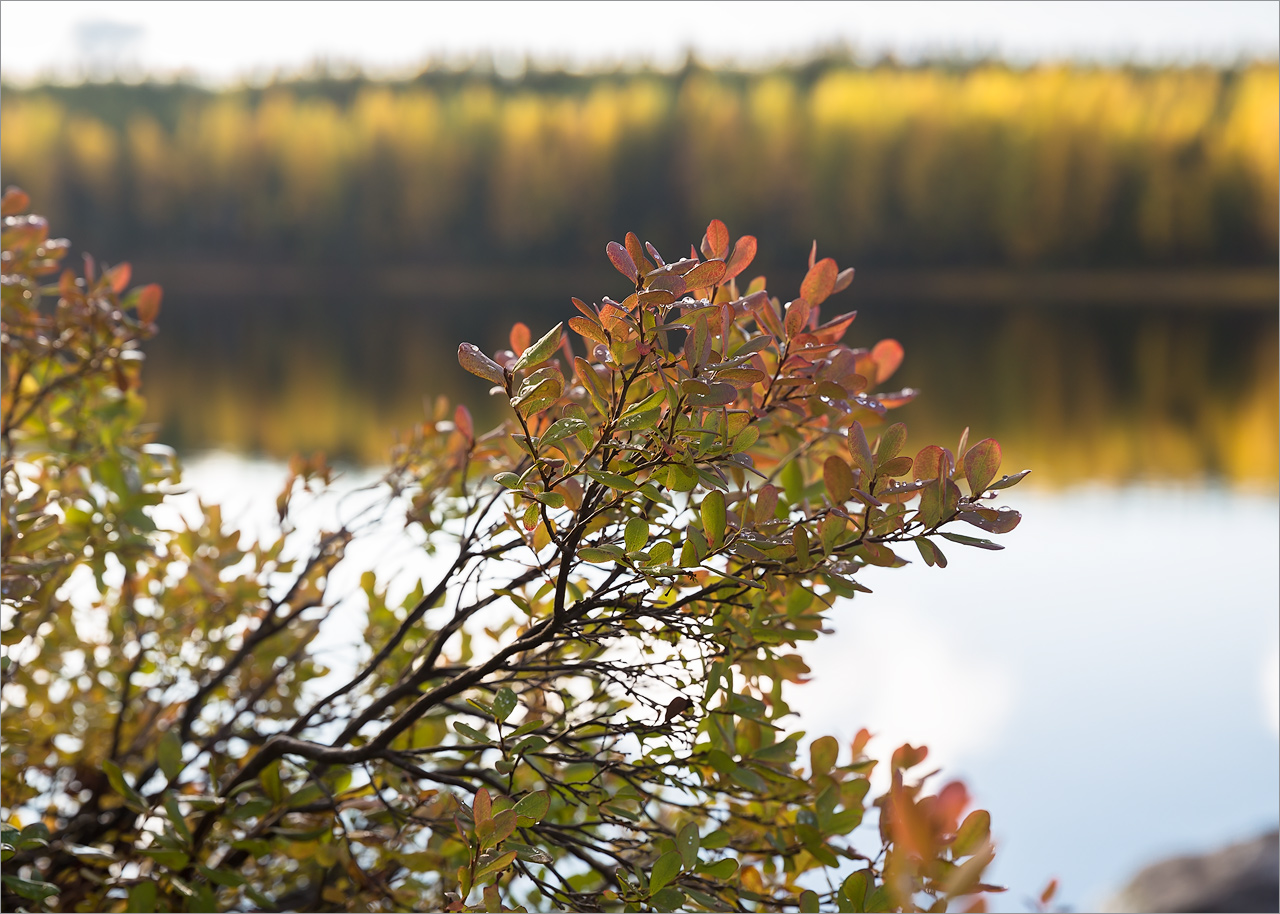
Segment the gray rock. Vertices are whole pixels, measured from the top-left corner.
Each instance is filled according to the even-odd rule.
[[[1203,912],[1280,912],[1280,832],[1273,831],[1254,840],[1233,845],[1207,855],[1176,857],[1156,863],[1141,870],[1124,889],[1109,902],[1105,909],[1117,914]]]

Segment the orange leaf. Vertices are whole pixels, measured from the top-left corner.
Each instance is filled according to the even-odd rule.
[[[136,312],[139,320],[145,323],[153,323],[159,314],[162,298],[162,288],[157,284],[149,284],[139,290],[136,308]]]
[[[512,328],[510,332],[510,342],[512,350],[516,356],[520,356],[529,347],[531,340],[531,332],[527,325],[522,322],[517,322]]]
[[[801,285],[800,294],[813,305],[818,305],[828,297],[833,292],[839,270],[836,263],[832,258],[825,258],[811,267]]]
[[[753,236],[747,235],[739,238],[735,244],[732,256],[727,260],[727,271],[722,281],[727,281],[741,274],[750,264],[754,259],[757,249],[757,239]]]
[[[871,358],[877,366],[876,376],[871,383],[877,385],[882,383],[895,373],[904,358],[904,350],[900,343],[892,338],[879,341],[871,352]]]
[[[708,226],[702,245],[703,254],[709,259],[723,259],[729,254],[729,231],[723,222],[714,218]]]
[[[110,285],[112,289],[116,294],[120,294],[128,285],[131,274],[131,267],[129,263],[125,262],[117,265],[108,271],[107,276]]]

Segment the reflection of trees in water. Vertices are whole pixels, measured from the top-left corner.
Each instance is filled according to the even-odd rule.
[[[966,415],[978,436],[999,436],[1010,464],[1034,466],[1041,481],[1070,482],[1084,468],[1105,479],[1215,477],[1272,486],[1277,475],[1277,316],[1268,311],[1029,306],[1001,308],[880,304],[864,309],[848,334],[860,346],[890,335],[904,342],[908,355],[898,376],[924,394],[903,413],[922,440],[958,439],[945,416]],[[279,301],[168,311],[144,378],[152,416],[164,424],[164,438],[188,449],[219,447],[277,455],[315,449],[375,462],[383,457],[393,428],[403,429],[423,420],[423,403],[440,393],[467,398],[480,420],[486,412],[485,386],[458,370],[453,353],[462,338],[490,342],[492,328],[506,326],[506,300],[444,306],[397,298],[353,307],[351,301]]]

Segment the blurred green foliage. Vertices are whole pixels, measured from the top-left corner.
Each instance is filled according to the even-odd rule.
[[[384,84],[358,78],[305,80],[214,92],[181,85],[117,84],[3,89],[0,147],[8,180],[22,183],[88,246],[109,255],[175,253],[338,262],[579,263],[597,256],[597,239],[633,225],[661,241],[670,224],[701,223],[712,211],[754,229],[781,263],[796,262],[815,234],[865,265],[1100,265],[1275,264],[1277,243],[1277,66],[1261,62],[1236,69],[1043,66],[1020,70],[998,64],[864,67],[830,60],[765,72],[712,71],[692,65],[677,73],[530,74],[510,81],[479,71],[428,71],[415,80]]]

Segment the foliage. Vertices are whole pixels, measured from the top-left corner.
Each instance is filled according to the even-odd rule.
[[[506,82],[483,73],[426,74],[412,82],[297,82],[212,93],[170,85],[4,88],[0,149],[8,177],[25,184],[61,221],[98,234],[81,243],[256,258],[298,257],[488,263],[497,251],[505,261],[581,263],[608,227],[639,225],[652,236],[708,210],[769,228],[768,244],[798,258],[814,233],[875,263],[1098,266],[1203,263],[1275,265],[1279,72],[1273,62],[1232,69],[974,65],[864,68],[831,62],[825,66],[743,74],[692,67],[675,74],[635,73]]]
[[[957,528],[1004,534],[1020,516],[991,502],[1026,473],[1000,477],[996,441],[906,451],[906,427],[883,419],[914,392],[881,392],[904,355],[892,339],[861,350],[839,342],[855,315],[820,316],[827,299],[851,284],[853,273],[813,254],[799,295],[783,307],[758,278],[739,286],[757,244],[712,221],[698,251],[669,264],[632,234],[606,251],[628,285],[621,302],[605,298],[537,337],[517,323],[508,350],[490,355],[463,343],[458,360],[511,403],[511,419],[479,435],[466,408],[445,407],[400,442],[378,493],[426,542],[442,572],[398,602],[372,571],[361,578],[367,609],[361,663],[326,677],[312,642],[341,597],[329,585],[359,524],[306,539],[295,522],[299,497],[332,482],[323,460],[295,461],[279,502],[276,535],[250,545],[204,505],[195,523],[158,526],[151,515],[180,479],[173,461],[138,429],[137,344],[151,332],[160,298],[153,286],[127,293],[128,266],[53,277],[64,249],[16,190],[4,198],[4,723],[5,905],[70,910],[803,910],[936,910],[989,890],[990,821],[956,781],[930,792],[923,747],[900,746],[887,761],[870,758],[865,729],[848,746],[788,729],[788,693],[809,671],[796,646],[823,635],[826,615],[861,590],[860,568],[906,565],[900,546],[945,567],[943,544],[1001,548]],[[885,787],[873,797],[871,773],[886,765]]]

